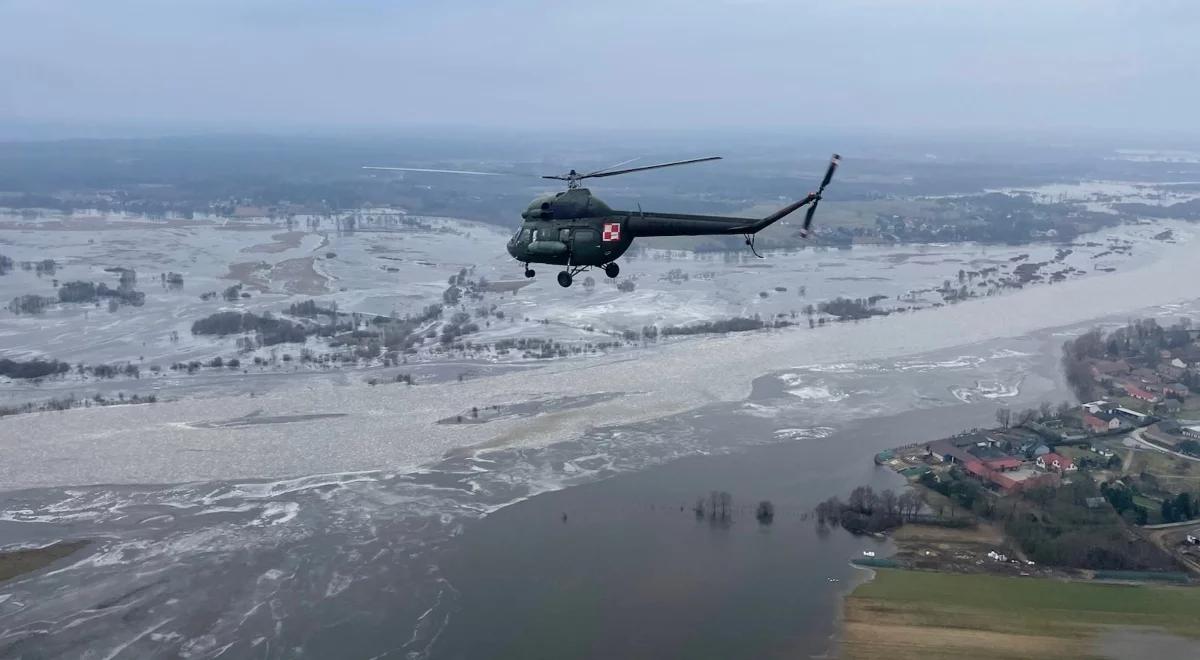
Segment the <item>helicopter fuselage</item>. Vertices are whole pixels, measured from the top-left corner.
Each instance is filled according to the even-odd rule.
[[[585,188],[577,188],[536,198],[522,214],[524,220],[520,229],[508,242],[507,250],[514,259],[523,263],[540,263],[582,268],[609,265],[624,254],[636,237],[746,234],[758,231],[760,220],[715,216],[614,210]]]
[[[628,216],[612,209],[585,189],[579,188],[552,195],[537,197],[522,214],[523,222],[520,228],[507,244],[507,250],[514,259],[527,264],[538,263],[578,267],[601,266],[614,262],[629,248],[633,237],[628,229]]]

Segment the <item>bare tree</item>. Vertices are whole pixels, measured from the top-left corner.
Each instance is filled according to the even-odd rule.
[[[859,486],[851,491],[847,505],[852,510],[864,513],[870,513],[875,504],[876,496],[873,490],[870,486]]]
[[[880,507],[887,516],[899,516],[899,499],[896,493],[890,489],[886,489],[880,493],[879,498]]]
[[[898,503],[902,517],[910,519],[918,513],[923,503],[920,494],[913,490],[909,490],[899,496]]]
[[[999,408],[996,413],[996,419],[1003,429],[1007,429],[1010,427],[1012,419],[1012,413],[1010,409],[1006,408]]]

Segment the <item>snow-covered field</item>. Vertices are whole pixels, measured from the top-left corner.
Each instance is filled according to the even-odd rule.
[[[1156,260],[1128,269],[929,310],[816,329],[799,328],[698,338],[609,355],[552,361],[536,369],[483,378],[413,386],[295,382],[256,396],[222,395],[147,405],[94,408],[0,418],[0,438],[7,458],[0,466],[0,488],[97,483],[174,482],[202,479],[279,476],[385,468],[405,470],[464,447],[536,446],[573,436],[590,427],[652,419],[716,401],[740,401],[763,371],[817,363],[843,363],[899,357],[1010,336],[1195,298],[1200,266],[1191,243],[1161,244]],[[440,420],[487,407],[601,392],[620,393],[600,404],[478,424],[436,424]],[[1005,397],[1007,385],[980,382],[958,393],[964,399]],[[834,400],[837,394],[803,381],[791,388],[795,397]],[[265,417],[272,423],[227,424],[251,415]],[[291,421],[290,415],[339,415]],[[902,367],[917,370],[931,367],[917,361]]]

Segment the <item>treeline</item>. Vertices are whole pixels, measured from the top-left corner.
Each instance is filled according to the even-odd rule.
[[[137,306],[144,304],[145,293],[132,289],[132,285],[123,284],[115,289],[102,282],[98,284],[87,281],[74,281],[63,284],[58,290],[58,297],[60,302],[67,303],[93,303],[104,297],[120,304],[126,304]]]
[[[324,308],[319,306],[315,300],[310,299],[299,303],[294,303],[287,308],[286,313],[292,316],[308,318],[314,318],[321,316],[336,317],[337,313],[335,308]]]
[[[98,393],[91,398],[77,399],[71,396],[40,402],[30,402],[18,405],[8,406],[0,406],[0,417],[33,412],[61,411],[79,407],[107,406],[114,405],[150,403],[157,403],[157,395],[141,395],[135,394],[128,397],[121,393],[114,399],[107,398]]]
[[[37,359],[24,362],[15,361],[10,359],[0,359],[0,375],[15,379],[32,379],[68,373],[72,367],[68,364],[57,360],[45,360]]]
[[[18,315],[23,314],[40,314],[57,301],[55,299],[33,294],[25,294],[15,298],[9,303],[8,308],[11,312]]]
[[[927,472],[920,477],[919,483],[929,489],[939,493],[950,500],[952,509],[950,513],[954,515],[953,507],[956,506],[980,516],[987,517],[993,513],[993,503],[980,482],[967,476],[955,467],[949,471],[938,474]],[[938,515],[943,513],[940,509]]]
[[[256,333],[262,345],[266,346],[290,342],[304,343],[310,334],[315,334],[317,330],[294,322],[274,317],[268,312],[260,316],[251,312],[222,311],[198,320],[192,324],[191,331],[193,335],[216,335],[220,336],[252,332]]]
[[[72,371],[72,366],[68,363],[56,360],[46,360],[38,359],[22,362],[9,359],[0,359],[0,375],[16,379],[32,379],[65,374]],[[75,372],[80,375],[89,374],[97,378],[106,379],[121,376],[140,378],[140,369],[137,365],[130,363],[87,365],[80,363],[74,367]]]
[[[664,336],[705,334],[752,331],[761,329],[767,326],[765,322],[758,318],[733,317],[728,319],[713,321],[709,321],[683,326],[669,326],[659,329],[658,334]]]
[[[846,530],[856,534],[880,532],[897,527],[918,515],[923,505],[920,495],[914,491],[908,491],[898,496],[891,488],[877,493],[869,486],[860,486],[852,490],[847,501],[843,503],[838,497],[832,497],[818,504],[815,511],[818,524],[840,525]]]
[[[869,298],[848,299],[842,296],[819,304],[817,310],[822,313],[834,316],[841,320],[865,319],[877,315],[887,315],[886,311],[875,309],[873,305],[884,296],[873,296]]]

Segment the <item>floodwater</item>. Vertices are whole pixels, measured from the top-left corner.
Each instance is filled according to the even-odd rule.
[[[836,595],[855,578],[846,561],[873,543],[835,532],[822,536],[804,516],[818,500],[861,483],[896,487],[899,479],[871,464],[873,451],[989,422],[998,399],[967,405],[954,393],[981,380],[1006,384],[1004,400],[1015,405],[1064,394],[1050,356],[1062,336],[1044,333],[912,357],[788,369],[757,379],[747,400],[710,406],[644,423],[593,429],[580,437],[537,448],[501,448],[452,456],[415,471],[346,473],[284,480],[36,489],[5,493],[0,533],[9,544],[38,545],[63,537],[96,539],[92,546],[57,566],[0,586],[0,655],[80,655],[85,650],[123,648],[136,655],[207,657],[529,657],[534,643],[546,645],[549,655],[659,657],[674,648],[730,650],[740,637],[755,636],[763,654],[824,649],[832,632]],[[739,507],[728,529],[698,524],[686,506],[712,488],[731,491]],[[759,529],[746,510],[761,498],[775,502],[778,517],[770,529]],[[832,395],[820,404],[796,384],[810,379]]]
[[[978,403],[852,423],[829,437],[762,447],[725,456],[694,458],[584,486],[546,494],[497,512],[469,527],[447,554],[442,573],[458,592],[459,602],[432,658],[790,658],[818,656],[831,650],[840,597],[864,576],[847,563],[864,550],[886,551],[885,541],[817,527],[810,512],[817,501],[860,485],[901,490],[904,481],[890,470],[873,466],[872,454],[906,439],[945,434],[989,422],[995,407]],[[695,419],[696,431],[722,435],[771,434],[771,424],[714,411]],[[735,509],[730,524],[713,523],[693,515],[693,503],[712,489],[731,492]],[[753,515],[756,504],[769,499],[777,508],[773,524],[760,526]]]
[[[1194,315],[1192,282],[1200,281],[1193,245],[1174,245],[1142,267],[945,308],[816,330],[799,329],[669,343],[625,355],[548,364],[536,370],[409,388],[304,383],[257,399],[229,396],[132,407],[21,416],[0,420],[6,460],[0,467],[0,537],[5,547],[45,544],[61,537],[94,539],[81,553],[45,570],[0,585],[0,656],[295,657],[529,657],[542,647],[562,655],[659,657],[682,649],[719,656],[751,637],[762,655],[824,652],[832,632],[835,597],[854,576],[846,562],[870,542],[835,532],[823,537],[803,515],[818,501],[861,484],[897,485],[897,478],[872,466],[872,452],[988,423],[996,407],[1067,398],[1057,371],[1057,346],[1099,318],[1122,323],[1127,315]],[[728,529],[698,524],[686,506],[712,488],[730,491],[741,508]],[[481,424],[437,424],[476,405],[509,411]],[[776,502],[777,522],[761,530],[746,512],[760,498]]]

